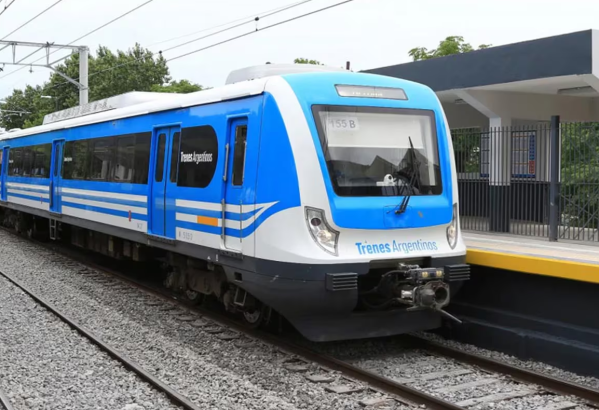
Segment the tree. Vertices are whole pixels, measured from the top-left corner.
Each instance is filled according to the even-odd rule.
[[[34,87],[27,85],[24,90],[13,90],[12,95],[4,99],[4,103],[0,105],[0,126],[8,130],[15,128],[26,128],[25,123],[34,119],[40,122],[38,112],[43,112],[45,107],[46,102],[41,98],[42,92],[42,87],[38,85]],[[40,118],[43,120],[43,113]],[[22,112],[28,112],[29,114]]]
[[[304,58],[297,58],[294,60],[294,64],[305,64],[320,65],[324,65],[321,63],[317,60],[312,60]]]
[[[187,93],[203,89],[201,85],[193,84],[186,80],[172,81],[166,61],[162,55],[154,56],[152,52],[137,45],[126,51],[117,50],[116,53],[103,46],[99,47],[95,56],[89,55],[89,98],[90,102],[133,91],[146,91]],[[33,87],[28,86],[23,90],[14,90],[12,95],[5,99],[6,104],[0,106],[0,109],[30,111],[28,115],[18,116],[0,113],[0,126],[7,128],[26,128],[42,124],[44,115],[52,112],[77,106],[79,102],[79,89],[58,74],[53,73],[48,81],[41,86]],[[75,53],[55,68],[72,79],[79,79],[79,55]],[[41,98],[42,94],[51,98]]]
[[[204,90],[205,88],[198,84],[192,83],[187,80],[182,80],[178,81],[174,81],[168,84],[164,85],[153,85],[151,91],[155,92],[174,93],[179,93],[184,94]]]
[[[465,42],[463,36],[450,36],[440,42],[437,48],[429,51],[424,47],[417,47],[410,50],[408,54],[413,58],[413,61],[419,61],[456,54],[459,54],[474,51],[474,49],[470,44]],[[477,49],[485,49],[491,47],[491,45],[483,44]]]

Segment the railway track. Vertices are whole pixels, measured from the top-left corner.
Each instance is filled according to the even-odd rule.
[[[103,351],[119,362],[126,368],[136,374],[143,380],[149,383],[159,391],[165,394],[171,399],[174,404],[182,406],[186,410],[199,410],[200,408],[196,406],[185,397],[146,371],[140,366],[115,349],[104,342],[97,336],[57,309],[50,303],[45,300],[40,296],[36,294],[10,275],[0,271],[0,276],[6,279],[33,299],[41,306],[53,313],[58,318],[98,347]],[[0,401],[7,410],[13,410],[6,396],[0,392]]]
[[[1,389],[0,391],[0,410],[14,410],[14,409],[8,397]]]
[[[238,339],[240,334],[245,334],[246,343],[260,341],[277,347],[281,354],[278,363],[290,372],[301,373],[311,382],[322,385],[326,393],[355,396],[361,407],[396,408],[423,408],[447,410],[494,408],[500,409],[503,403],[533,395],[551,395],[556,398],[547,405],[520,408],[556,410],[599,408],[599,391],[501,362],[448,347],[419,337],[408,336],[401,339],[411,348],[426,352],[433,357],[453,360],[470,370],[442,371],[420,374],[413,377],[394,379],[364,365],[319,352],[308,345],[298,343],[282,337],[250,329],[224,315],[189,305],[171,293],[152,285],[133,279],[122,273],[99,265],[74,252],[41,243],[46,247],[89,268],[115,277],[160,299],[164,310],[173,309],[196,318],[195,325],[209,333],[222,335],[221,340],[232,342]],[[446,400],[442,393],[463,391],[490,384],[498,376],[503,377],[522,388],[514,391],[500,391],[492,394],[457,400]],[[186,398],[164,385],[138,366],[139,375],[169,396],[175,402],[188,409],[195,408]],[[422,386],[449,377],[464,375],[477,372],[491,376],[430,390]],[[113,348],[111,355],[118,354]]]

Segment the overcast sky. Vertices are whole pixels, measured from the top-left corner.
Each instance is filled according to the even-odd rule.
[[[440,40],[451,35],[461,35],[474,46],[484,43],[500,45],[582,30],[599,28],[599,1],[583,0],[417,0],[355,0],[347,4],[239,39],[171,62],[169,66],[174,79],[186,79],[208,86],[222,86],[230,70],[266,62],[291,63],[296,56],[317,59],[329,65],[342,66],[350,60],[354,71],[411,61],[407,51],[416,46],[435,48]],[[298,2],[293,0],[155,0],[137,11],[78,42],[89,47],[94,52],[100,44],[113,49],[126,49],[137,42],[155,52],[210,33],[189,34]],[[67,43],[148,0],[63,0],[60,4],[9,38],[18,41]],[[0,17],[0,39],[56,1],[52,0],[17,0]],[[40,84],[50,76],[49,69],[34,67],[31,74],[28,67],[12,75],[5,75],[18,67],[6,66],[0,77],[0,99],[27,84]],[[261,20],[258,27],[263,27],[291,17],[337,3],[342,0],[313,0],[296,8]],[[165,57],[170,58],[255,29],[254,23],[165,53]],[[12,58],[10,48],[0,52],[0,61],[8,61]],[[17,56],[23,57],[33,50],[22,48]],[[8,4],[14,0],[0,0],[0,11]],[[31,62],[43,55],[39,53],[25,61]],[[186,35],[190,36],[164,43],[163,41]]]

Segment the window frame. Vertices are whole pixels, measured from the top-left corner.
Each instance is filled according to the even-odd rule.
[[[401,114],[425,116],[429,118],[431,123],[431,138],[435,145],[435,160],[439,170],[436,176],[438,180],[438,193],[427,195],[414,195],[425,197],[437,197],[445,195],[446,185],[446,177],[443,172],[443,165],[441,161],[441,152],[439,138],[439,133],[437,129],[437,115],[433,109],[402,108],[373,106],[367,105],[348,105],[326,104],[313,104],[311,107],[312,116],[318,135],[319,147],[324,158],[326,167],[325,171],[327,174],[335,195],[340,197],[349,198],[379,198],[400,197],[404,195],[400,193],[392,195],[364,195],[348,194],[344,192],[344,187],[338,186],[334,176],[334,170],[330,164],[330,158],[328,152],[328,143],[325,131],[319,113],[328,110],[339,113],[345,112],[352,113],[358,112],[363,113],[390,114],[403,115]]]

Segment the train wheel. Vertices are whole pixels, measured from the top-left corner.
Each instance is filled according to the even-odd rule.
[[[264,324],[268,323],[270,316],[271,311],[270,308],[262,304],[250,310],[242,312],[243,322],[249,327],[253,329],[257,329]]]
[[[196,305],[202,303],[204,299],[204,295],[202,293],[198,292],[189,289],[185,291],[185,296],[187,301],[194,305]]]

